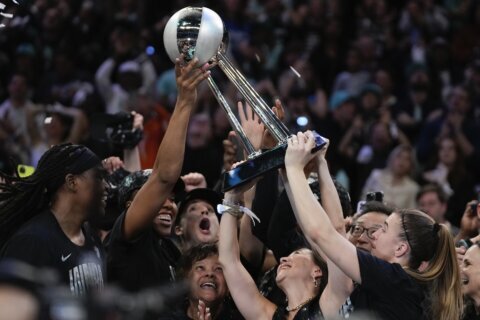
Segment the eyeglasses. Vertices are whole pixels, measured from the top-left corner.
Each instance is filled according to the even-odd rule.
[[[354,236],[359,238],[365,231],[367,236],[367,237],[372,240],[374,240],[374,238],[373,234],[383,226],[377,225],[375,225],[369,228],[365,228],[364,226],[360,225],[353,225],[351,230],[351,234]]]

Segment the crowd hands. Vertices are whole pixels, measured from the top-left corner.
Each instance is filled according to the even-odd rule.
[[[0,313],[30,312],[29,317],[50,319],[41,311],[65,305],[46,294],[64,286],[77,298],[78,312],[95,309],[97,314],[135,319],[375,319],[475,319],[479,317],[480,211],[474,187],[479,181],[479,95],[480,63],[474,51],[455,42],[459,35],[475,35],[479,14],[467,19],[468,12],[479,12],[480,6],[471,1],[445,7],[421,1],[390,5],[383,1],[365,2],[354,5],[355,11],[329,1],[293,4],[274,2],[266,5],[245,1],[242,8],[205,2],[232,23],[242,21],[256,31],[259,21],[270,21],[279,42],[262,40],[262,34],[239,28],[239,41],[233,42],[232,52],[260,93],[270,98],[273,112],[296,134],[289,139],[284,168],[250,184],[219,194],[221,173],[236,167],[238,160],[248,158],[226,118],[202,82],[210,73],[207,67],[177,60],[172,70],[164,53],[149,55],[162,50],[163,45],[154,43],[163,29],[165,18],[178,8],[176,4],[153,13],[154,2],[116,4],[108,2],[116,16],[107,18],[109,30],[97,32],[103,5],[85,0],[77,9],[64,2],[36,1],[32,8],[16,8],[17,22],[7,26],[7,37],[23,34],[11,58],[9,75],[1,80],[8,85],[0,111],[1,170],[0,205],[1,248],[0,288],[5,294]],[[236,111],[246,135],[257,152],[273,148],[278,144],[248,105],[238,101]],[[71,155],[80,143],[105,160],[82,168]],[[58,31],[68,24],[81,42],[78,57]],[[7,157],[14,157],[14,162],[36,166],[36,172],[24,183]],[[104,133],[107,126],[131,137],[114,145]],[[311,129],[330,139],[324,148],[312,153],[315,142]],[[38,280],[44,267],[55,269],[60,276],[48,283]],[[172,290],[161,286],[184,280],[185,287],[170,301]],[[33,44],[27,32],[37,32],[32,21],[42,22],[42,36]],[[232,105],[238,99],[227,81],[221,85]],[[36,228],[37,224],[63,236],[47,238]],[[7,257],[40,268],[34,271],[23,265],[10,266]],[[104,39],[110,39],[111,56],[103,54]],[[23,302],[26,308],[12,310],[10,300]],[[368,200],[369,193],[383,191],[383,197]],[[97,308],[89,308],[90,296],[98,298]],[[259,224],[247,212],[252,211],[261,219]],[[366,199],[354,211],[348,206]],[[54,55],[39,54],[50,48]],[[223,203],[222,216],[216,206]]]

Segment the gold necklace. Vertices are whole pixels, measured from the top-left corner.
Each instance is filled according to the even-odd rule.
[[[299,310],[301,308],[308,303],[313,300],[316,296],[315,295],[311,297],[306,300],[295,307],[291,308],[288,306],[286,307],[286,311],[290,312]]]

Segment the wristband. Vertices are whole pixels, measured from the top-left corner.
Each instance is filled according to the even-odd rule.
[[[239,219],[244,215],[242,214],[247,214],[250,218],[252,221],[253,225],[255,225],[255,220],[257,220],[260,224],[260,219],[249,209],[245,207],[238,205],[228,204],[230,205],[222,204],[218,204],[217,206],[217,210],[219,214],[222,214],[227,213],[232,215],[238,218]]]

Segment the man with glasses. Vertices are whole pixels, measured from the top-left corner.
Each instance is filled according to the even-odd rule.
[[[356,213],[353,219],[353,221],[348,230],[347,236],[350,242],[351,242],[357,247],[370,252],[372,248],[372,242],[374,239],[373,233],[381,228],[389,215],[393,212],[393,208],[390,207],[379,201],[368,201],[363,204],[360,212]],[[353,295],[358,294],[358,290],[353,292],[351,296],[346,301],[342,306],[339,312],[345,318],[349,317],[353,310],[352,299]]]
[[[360,213],[357,213],[351,226],[348,233],[349,240],[357,247],[370,252],[372,248],[371,243],[373,239],[373,233],[381,227],[388,216],[393,212],[393,208],[387,206],[381,202],[375,201],[369,201],[364,204]]]

